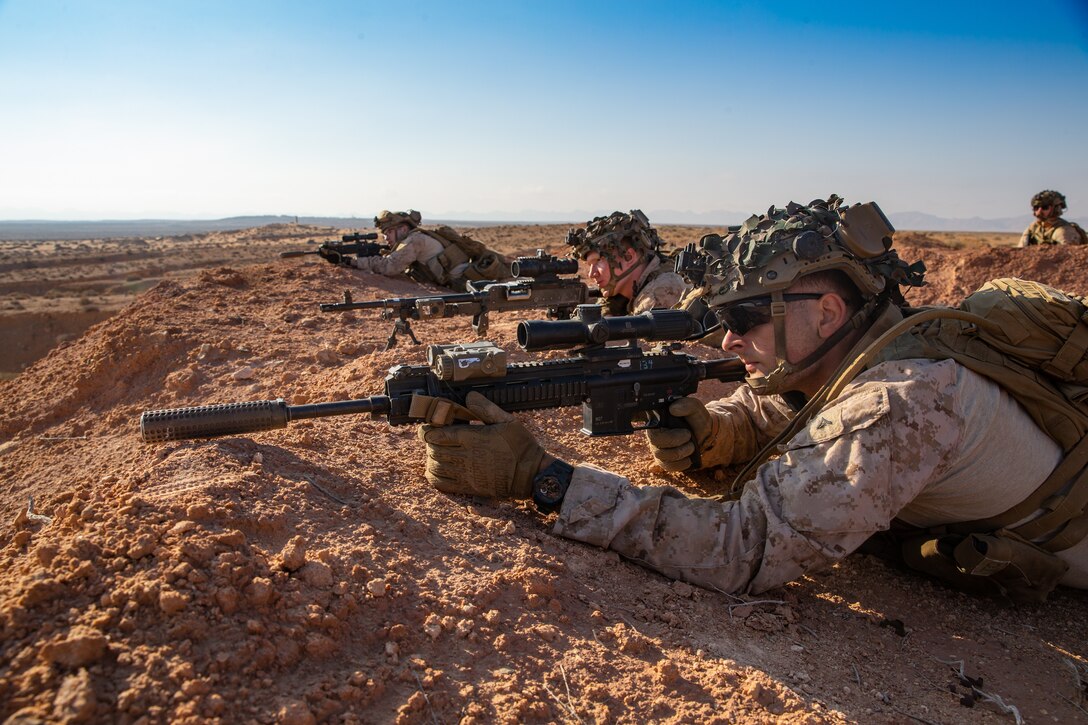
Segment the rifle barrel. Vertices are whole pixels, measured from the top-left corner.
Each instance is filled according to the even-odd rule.
[[[357,302],[319,303],[319,309],[324,312],[387,308],[392,309],[398,309],[403,305],[397,304],[401,301],[393,299],[394,300],[377,300]]]
[[[299,419],[365,413],[389,413],[391,400],[384,395],[360,399],[293,406],[287,404],[283,399],[210,405],[164,410],[145,411],[140,418],[141,437],[146,442],[158,442],[229,435],[285,428],[290,421]]]
[[[411,298],[393,298],[358,302],[320,303],[319,308],[322,312],[344,311],[366,309],[383,309],[415,311],[425,305],[429,309],[446,305],[453,305],[478,301],[484,296],[479,293],[457,293],[445,295]]]

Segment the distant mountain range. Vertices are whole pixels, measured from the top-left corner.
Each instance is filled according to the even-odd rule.
[[[984,219],[979,217],[963,218],[944,218],[920,212],[889,213],[889,219],[897,229],[924,231],[1002,232],[1021,232],[1034,221],[1032,215],[1026,214],[1019,216],[994,219]],[[1088,217],[1066,216],[1068,220],[1073,221],[1085,228],[1088,223]]]
[[[284,215],[232,217],[214,220],[168,220],[162,219],[79,221],[54,221],[44,220],[0,221],[0,240],[57,240],[171,236],[233,230],[265,225],[294,223],[352,229],[372,228],[373,217],[299,217]],[[921,212],[900,212],[887,215],[896,229],[922,231],[1000,232],[1021,232],[1033,221],[1030,215],[993,219],[973,218],[945,218]],[[519,213],[449,213],[433,218],[424,213],[425,224],[442,223],[457,226],[486,226],[502,224],[561,224],[580,225],[602,213],[589,211],[564,213],[526,211]],[[698,212],[669,210],[645,210],[653,224],[680,224],[715,227],[741,223],[749,215],[729,211]],[[1088,217],[1067,217],[1083,226],[1088,229]]]

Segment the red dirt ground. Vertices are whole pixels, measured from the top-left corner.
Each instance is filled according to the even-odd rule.
[[[283,397],[293,404],[377,395],[387,369],[400,362],[425,363],[425,346],[384,347],[389,324],[365,313],[323,314],[315,306],[351,289],[356,300],[439,292],[410,283],[302,260],[239,261],[160,282],[123,309],[0,385],[0,635],[0,722],[424,723],[556,722],[979,723],[1087,721],[1088,641],[1085,592],[1061,590],[1036,609],[1003,609],[860,555],[751,601],[667,580],[608,552],[554,537],[532,505],[448,497],[426,484],[416,430],[360,416],[294,422],[287,430],[154,446],[140,442],[137,419],[143,409]],[[953,248],[928,235],[905,233],[896,238],[904,259],[925,258],[931,284],[911,296],[912,303],[954,302],[990,277],[1015,275],[1088,294],[1088,249]],[[724,476],[655,474],[642,437],[590,438],[578,434],[579,412],[564,409],[523,416],[548,449],[567,459],[595,462],[643,484],[668,482],[694,494],[714,494],[728,484]],[[563,246],[553,227],[495,227],[487,241],[515,253]],[[415,324],[423,343],[471,341],[467,319]],[[522,361],[512,316],[493,315],[489,337]],[[708,383],[698,395],[712,400],[731,386]]]

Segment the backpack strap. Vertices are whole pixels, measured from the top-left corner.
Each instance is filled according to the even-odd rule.
[[[1065,341],[1060,349],[1051,360],[1040,365],[1041,369],[1048,374],[1061,380],[1067,382],[1075,380],[1074,367],[1080,363],[1088,352],[1088,310],[1080,319],[1081,324],[1076,325],[1070,335]]]
[[[1043,546],[1048,550],[1053,552],[1065,550],[1084,540],[1088,535],[1088,513],[1069,522],[1053,537]]]

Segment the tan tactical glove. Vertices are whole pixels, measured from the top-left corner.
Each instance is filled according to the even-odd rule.
[[[660,466],[667,471],[681,471],[714,465],[724,459],[720,450],[726,443],[718,418],[710,413],[700,400],[686,396],[670,404],[669,413],[684,420],[686,427],[676,428],[653,428],[645,430],[652,454]]]
[[[426,479],[442,492],[500,498],[531,498],[532,482],[545,460],[545,452],[532,435],[514,416],[498,407],[477,392],[470,392],[466,398],[466,407],[486,425],[461,424],[446,426],[421,425],[417,436],[427,444]]]

